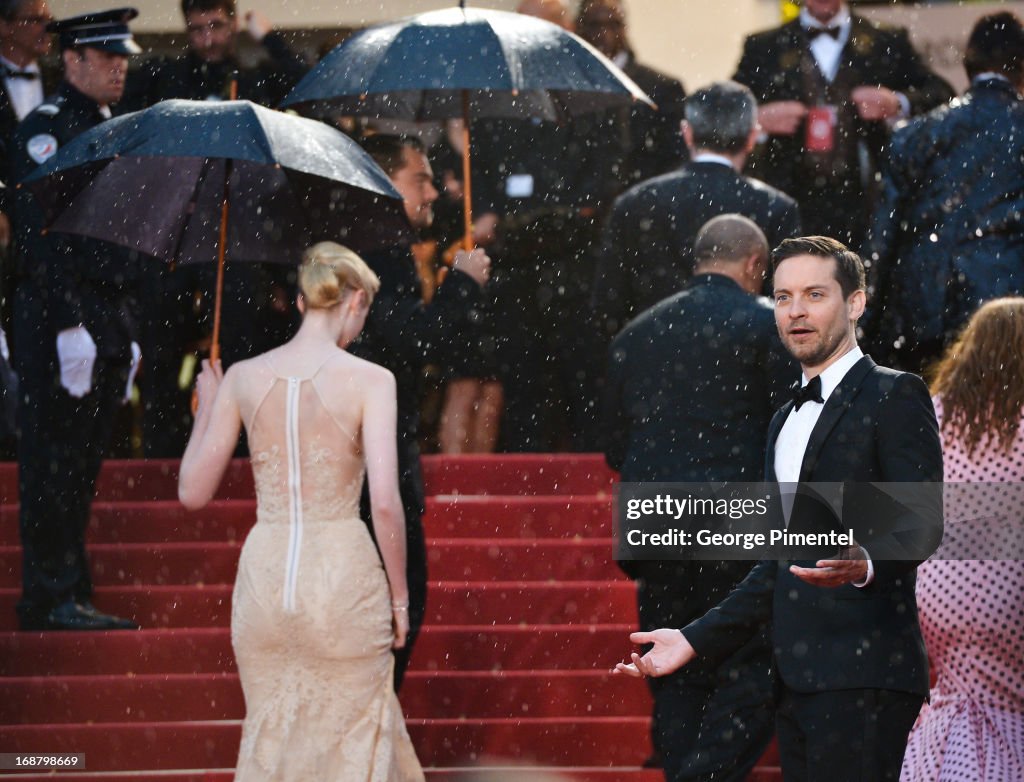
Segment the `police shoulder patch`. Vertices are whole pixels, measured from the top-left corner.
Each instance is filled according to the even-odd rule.
[[[58,149],[58,141],[54,136],[47,134],[39,134],[30,138],[26,145],[26,150],[31,159],[37,163],[42,164],[56,153]]]

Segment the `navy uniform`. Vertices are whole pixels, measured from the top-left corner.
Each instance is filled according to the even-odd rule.
[[[110,434],[114,412],[126,393],[126,382],[136,347],[130,314],[136,271],[141,262],[126,250],[95,240],[76,236],[44,235],[41,214],[28,191],[20,188],[15,199],[15,253],[22,281],[15,295],[13,357],[21,379],[19,464],[20,528],[23,551],[23,594],[18,609],[22,629],[108,629],[134,627],[134,623],[99,613],[91,604],[92,591],[84,540],[95,484]],[[66,74],[57,91],[26,117],[13,135],[11,168],[18,182],[81,133],[105,121],[110,110],[79,90]],[[134,9],[119,9],[53,22],[48,29],[59,34],[61,51],[76,50],[85,59],[90,48],[120,56],[139,53],[126,22],[138,14]],[[82,82],[82,89],[98,89]]]

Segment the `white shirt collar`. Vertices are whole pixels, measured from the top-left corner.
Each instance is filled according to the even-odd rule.
[[[847,6],[843,4],[835,16],[828,22],[824,24],[812,16],[805,7],[801,9],[799,18],[801,26],[811,28],[839,27],[841,37],[845,34],[848,29],[851,22],[851,15]]]
[[[840,383],[848,372],[864,355],[860,347],[856,345],[845,354],[820,373],[821,383],[821,398],[827,402],[831,394]],[[805,373],[801,379],[801,385],[806,386],[809,381]]]
[[[628,64],[630,59],[629,52],[625,49],[620,51],[612,58],[612,62],[618,67],[622,69]]]
[[[733,162],[726,157],[713,153],[707,152],[703,152],[696,155],[692,158],[692,163],[711,163],[724,165],[730,168],[734,168]]]
[[[34,61],[24,66],[19,66],[0,55],[0,63],[9,70],[14,71],[21,71],[26,72],[39,73],[40,69],[38,63]]]

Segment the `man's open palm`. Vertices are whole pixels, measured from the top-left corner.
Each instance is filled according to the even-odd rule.
[[[630,634],[630,641],[635,644],[653,644],[653,648],[641,657],[636,652],[631,655],[632,663],[618,663],[613,671],[636,677],[650,676],[655,677],[667,675],[679,669],[696,657],[695,651],[679,630],[669,629],[660,629],[649,632],[638,632]]]

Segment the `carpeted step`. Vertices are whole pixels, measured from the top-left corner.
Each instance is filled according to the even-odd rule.
[[[426,492],[430,495],[505,494],[523,495],[610,494],[614,475],[599,454],[489,454],[457,456],[425,456],[422,461]],[[104,463],[97,486],[97,497],[101,500],[168,500],[177,498],[178,460],[109,460]],[[221,499],[254,497],[251,469],[247,460],[239,459],[229,465],[218,494]],[[17,503],[17,465],[0,462],[0,504]]]
[[[20,677],[0,677],[0,724],[206,721],[244,718],[245,706],[237,674],[186,674]],[[646,716],[652,711],[647,689],[642,683],[604,671],[539,670],[535,671],[409,671],[402,688],[401,701],[406,717],[462,719],[531,717]]]
[[[612,561],[612,539],[519,540],[433,539],[428,545],[429,574],[437,581],[475,581],[498,580],[544,581],[619,580],[626,578]],[[197,543],[123,544],[94,544],[89,550],[93,583],[98,586],[139,585],[234,584],[241,543]],[[21,584],[21,548],[13,546],[0,547],[0,589],[15,589]]]
[[[175,628],[122,632],[0,632],[0,677],[142,674],[210,674],[235,672],[235,665],[228,628]],[[453,626],[424,626],[413,653],[410,669],[425,671],[477,671],[546,669],[605,671],[631,650],[628,639],[634,624],[575,625]]]
[[[409,720],[408,727],[423,765],[463,765],[483,759],[506,758],[522,763],[568,766],[638,766],[649,753],[648,719],[637,717],[574,717],[570,718],[460,719]],[[94,771],[141,769],[156,770],[203,768],[231,768],[236,761],[241,725],[236,721],[178,723],[116,723],[64,725],[58,724],[0,726],[0,747],[10,747],[24,753],[85,753],[87,768]]]
[[[427,497],[423,522],[428,538],[505,538],[534,539],[567,538],[609,538],[612,534],[612,504],[610,498],[580,495],[544,497],[494,496]],[[91,545],[117,543],[242,542],[256,520],[256,504],[254,499],[214,500],[200,511],[187,511],[177,500],[145,501],[96,501],[92,504],[91,521],[87,535]],[[19,546],[17,505],[0,505],[0,546]]]
[[[629,623],[635,616],[635,587],[631,581],[534,582],[432,582],[428,588],[427,622],[431,624],[478,624],[483,618],[499,624]],[[132,619],[145,628],[172,627],[227,627],[230,619],[231,585],[148,586],[100,586],[95,591],[94,601],[101,610]],[[14,607],[21,594],[18,589],[0,589],[0,632],[17,629]]]

